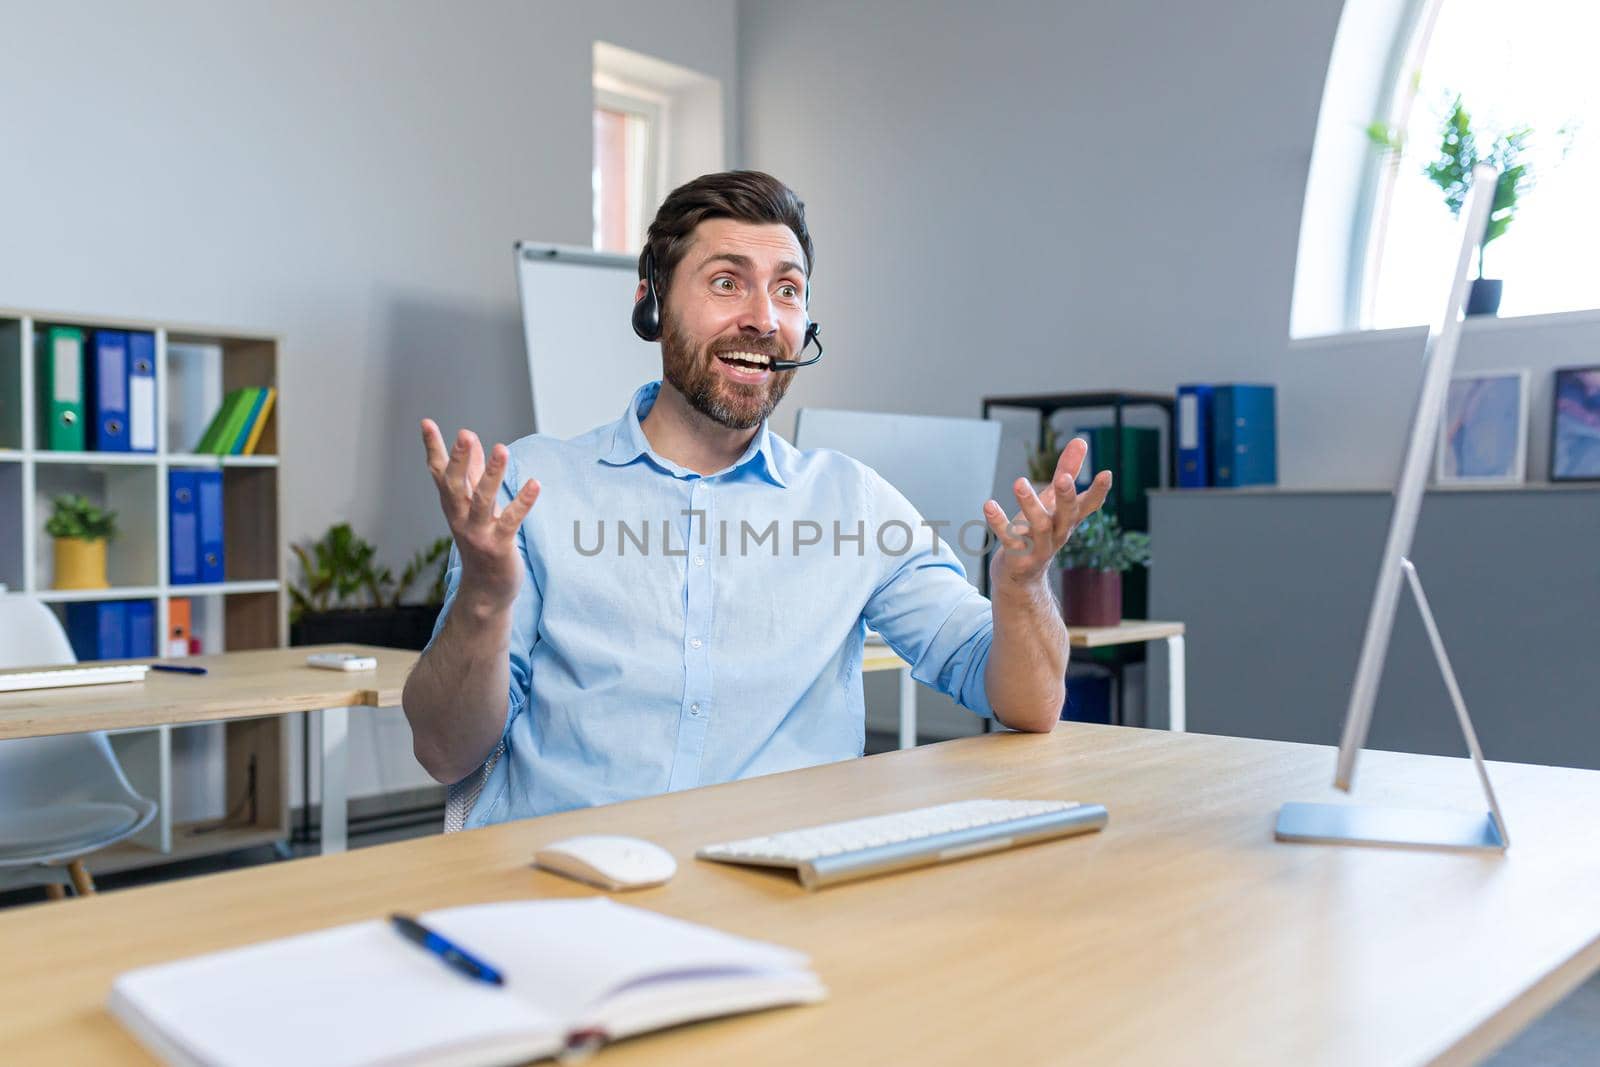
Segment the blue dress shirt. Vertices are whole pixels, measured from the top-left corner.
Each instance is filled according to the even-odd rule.
[[[640,426],[661,384],[641,386],[619,420],[566,441],[535,434],[513,443],[501,495],[502,507],[525,480],[537,477],[543,489],[517,537],[527,570],[513,613],[504,749],[466,821],[472,827],[861,756],[865,727],[861,666],[865,627],[871,625],[912,668],[912,676],[981,715],[992,716],[983,681],[993,632],[991,604],[966,581],[962,565],[904,497],[869,467],[832,450],[799,451],[763,424],[737,463],[705,477],[655,454]],[[459,558],[452,552],[442,625],[459,584]]]

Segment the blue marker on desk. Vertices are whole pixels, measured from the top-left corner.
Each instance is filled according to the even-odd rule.
[[[391,914],[390,921],[402,936],[426,950],[437,955],[451,968],[473,979],[496,985],[504,985],[504,979],[497,970],[411,918],[401,914]]]
[[[197,666],[188,666],[160,663],[154,663],[149,665],[152,670],[164,672],[189,674],[194,675],[204,675],[208,673],[206,668]]]

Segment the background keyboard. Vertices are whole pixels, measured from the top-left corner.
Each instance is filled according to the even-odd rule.
[[[5,692],[77,686],[143,681],[149,669],[146,664],[81,667],[8,673],[0,673],[0,692]]]

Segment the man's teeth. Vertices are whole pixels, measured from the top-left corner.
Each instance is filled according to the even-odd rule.
[[[749,363],[763,368],[769,365],[770,357],[760,353],[734,352],[721,354],[719,358],[732,362]]]

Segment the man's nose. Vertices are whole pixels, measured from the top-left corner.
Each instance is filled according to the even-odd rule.
[[[764,336],[776,333],[779,323],[777,310],[769,294],[762,289],[753,289],[741,308],[740,327]]]

